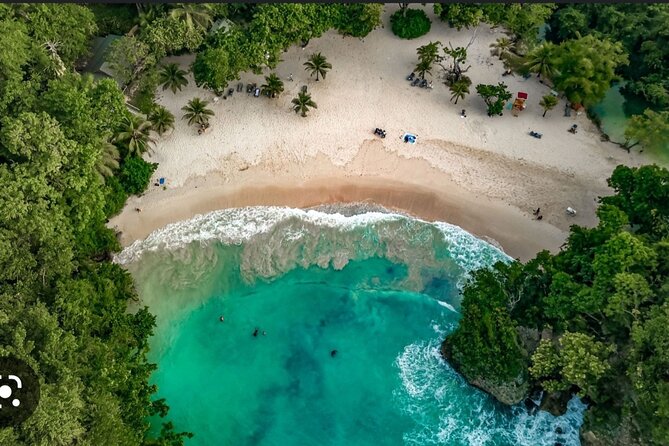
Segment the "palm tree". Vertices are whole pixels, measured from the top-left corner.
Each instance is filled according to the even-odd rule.
[[[490,54],[498,56],[500,60],[505,59],[512,51],[514,47],[513,41],[508,38],[504,37],[503,38],[499,38],[493,43],[489,45],[492,49]]]
[[[551,78],[555,70],[555,45],[550,42],[544,42],[529,53],[526,63],[527,68],[530,72],[537,73],[537,77]]]
[[[96,171],[102,182],[104,182],[106,177],[109,177],[113,175],[113,171],[119,167],[119,163],[118,160],[120,156],[118,149],[111,141],[107,140],[103,144],[101,151],[95,165]]]
[[[432,64],[430,61],[426,60],[421,60],[414,69],[419,75],[420,79],[425,79],[425,74],[432,74],[431,72]]]
[[[261,91],[262,89],[263,94],[268,93],[270,97],[274,98],[284,91],[284,86],[283,82],[275,73],[271,73],[269,76],[265,77],[266,83],[261,86]]]
[[[292,100],[293,110],[297,113],[301,113],[301,117],[306,117],[308,112],[310,108],[317,108],[317,104],[312,100],[310,94],[303,92],[299,92],[297,97]]]
[[[149,113],[148,120],[151,122],[153,130],[155,130],[159,135],[163,135],[167,131],[174,128],[174,117],[172,113],[168,111],[165,107],[161,106],[156,106],[150,114]]]
[[[191,100],[182,109],[185,113],[182,119],[187,119],[189,125],[196,124],[204,125],[208,123],[209,117],[214,116],[214,112],[206,106],[210,103],[208,101],[204,101],[197,97],[196,97]]]
[[[124,120],[122,131],[114,138],[114,141],[126,149],[128,155],[135,155],[140,156],[145,152],[150,150],[150,145],[155,142],[150,133],[152,129],[151,123],[139,116],[132,115]]]
[[[455,100],[454,104],[457,105],[458,99],[464,99],[466,95],[470,93],[469,87],[472,81],[464,77],[450,85],[449,89],[452,94],[451,101]]]
[[[558,103],[558,98],[551,94],[543,96],[539,104],[544,110],[542,117],[545,117],[547,112],[548,111],[555,107]]]
[[[211,5],[203,3],[177,3],[175,7],[170,12],[171,17],[185,22],[188,28],[192,30],[195,27],[201,27],[206,30],[213,24],[212,11]]]
[[[171,63],[163,66],[159,76],[159,82],[162,84],[163,90],[170,89],[174,94],[178,90],[180,90],[189,83],[186,77],[187,71],[181,69],[177,63]]]
[[[316,81],[320,80],[319,79],[319,75],[324,79],[325,79],[327,71],[331,69],[332,65],[328,63],[325,57],[320,52],[311,55],[308,61],[303,64],[306,71],[310,71],[310,75],[312,76],[316,73]]]

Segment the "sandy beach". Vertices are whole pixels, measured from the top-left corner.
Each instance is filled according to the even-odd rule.
[[[124,247],[167,224],[220,208],[255,205],[279,205],[302,207],[341,202],[372,202],[425,219],[447,221],[485,238],[496,240],[509,255],[526,260],[542,249],[558,250],[571,224],[595,225],[596,197],[610,193],[605,181],[617,164],[638,165],[648,161],[636,153],[629,154],[613,144],[601,141],[599,131],[584,115],[563,117],[564,99],[543,119],[539,99],[551,91],[535,77],[503,76],[503,62],[490,55],[490,44],[505,34],[484,24],[476,29],[457,31],[434,17],[431,4],[424,8],[434,22],[428,35],[409,41],[395,37],[387,21],[397,6],[387,4],[383,27],[363,39],[344,37],[332,31],[310,42],[306,48],[292,47],[285,52],[276,72],[285,81],[285,91],[278,99],[255,98],[243,92],[209,105],[216,113],[208,132],[200,136],[180,118],[182,105],[195,96],[212,101],[213,93],[196,87],[191,76],[189,85],[176,94],[161,89],[158,102],[176,115],[175,130],[159,139],[148,161],[160,163],[153,179],[165,177],[167,188],[151,186],[143,196],[130,198],[124,210],[108,223],[119,230]],[[475,35],[465,66],[474,86],[479,83],[505,82],[514,96],[520,91],[528,93],[527,108],[516,118],[507,110],[502,117],[488,118],[483,100],[474,92],[455,105],[440,78],[441,68],[433,69],[434,90],[412,87],[405,79],[416,64],[416,47],[438,40],[446,45],[466,46]],[[318,83],[301,66],[311,53],[321,51],[334,68]],[[290,101],[305,84],[319,107],[303,119],[291,110]],[[243,73],[240,82],[263,84],[263,76]],[[418,135],[417,145],[404,144],[400,137],[407,131]],[[193,55],[168,58],[187,70]],[[381,140],[372,133],[375,127],[385,128],[389,137]],[[531,210],[541,207],[543,221],[535,221]],[[528,136],[531,129],[543,133],[541,140]],[[568,216],[564,210],[569,206],[577,210],[576,216]],[[566,131],[574,123],[580,131],[574,135]],[[468,117],[459,117],[463,108]]]

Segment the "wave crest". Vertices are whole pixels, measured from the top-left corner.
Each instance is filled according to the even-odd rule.
[[[511,259],[499,249],[456,226],[442,222],[431,223],[390,212],[370,211],[351,215],[350,207],[346,207],[347,216],[335,211],[337,207],[329,206],[326,213],[320,210],[305,210],[282,207],[251,207],[220,210],[169,225],[150,234],[145,240],[137,241],[117,255],[115,260],[122,265],[137,262],[145,253],[161,251],[174,252],[192,243],[233,245],[242,246],[240,263],[242,275],[248,282],[258,278],[268,279],[287,272],[297,266],[306,268],[313,265],[342,269],[350,260],[362,260],[374,257],[382,257],[408,266],[409,276],[403,284],[409,289],[420,290],[429,280],[445,276],[466,278],[466,273],[480,267],[490,265],[496,261]]]

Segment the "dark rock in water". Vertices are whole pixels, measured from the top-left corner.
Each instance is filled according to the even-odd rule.
[[[529,415],[535,415],[536,413],[539,409],[539,407],[532,398],[526,398],[524,402],[526,408]]]
[[[548,412],[555,416],[560,416],[565,414],[567,410],[567,404],[572,396],[569,392],[554,392],[544,394],[544,398],[542,400],[540,405],[540,409]]]
[[[555,430],[555,433],[558,434],[563,434],[564,432],[561,426],[557,426]]]

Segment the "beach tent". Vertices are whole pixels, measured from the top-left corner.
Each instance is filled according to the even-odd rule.
[[[403,140],[405,143],[414,144],[416,143],[417,136],[413,134],[407,133],[405,133],[403,137]]]

